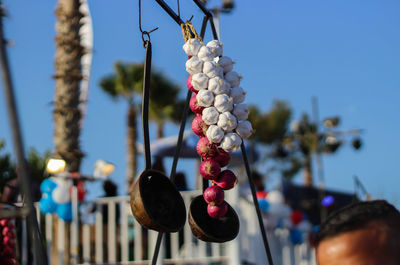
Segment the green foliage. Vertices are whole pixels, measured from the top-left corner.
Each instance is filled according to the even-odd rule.
[[[275,100],[272,107],[267,113],[261,113],[259,109],[255,106],[250,106],[250,112],[249,119],[253,126],[255,130],[254,139],[261,143],[268,144],[272,144],[276,142],[281,142],[288,130],[288,126],[291,115],[291,110],[287,103],[283,101]]]
[[[178,99],[178,95],[180,91],[180,87],[172,82],[169,78],[160,71],[153,67],[151,71],[150,84],[149,118],[159,124],[162,124],[168,120],[175,122],[180,121],[184,105],[184,101]],[[133,102],[134,94],[140,94],[143,90],[144,63],[129,63],[125,64],[118,62],[115,65],[115,73],[107,76],[101,79],[99,84],[103,91],[110,95],[112,98],[117,99],[121,97],[125,98],[131,105]]]
[[[302,167],[301,158],[295,153],[290,152],[286,147],[284,143],[289,130],[289,123],[292,111],[288,103],[284,101],[276,100],[269,111],[264,113],[256,106],[250,106],[250,113],[249,118],[255,130],[255,133],[252,138],[258,143],[266,146],[268,151],[264,154],[265,162],[269,164],[267,172],[278,172],[281,177],[288,179],[290,179],[297,174]]]
[[[158,71],[152,70],[152,74],[150,82],[150,103],[149,110],[150,119],[158,122],[162,122],[168,120],[175,120],[173,115],[176,110],[176,105],[179,101],[178,100],[178,94],[180,90],[179,86],[171,82],[168,78]],[[174,121],[179,120],[178,118]]]
[[[27,155],[27,159],[29,166],[30,174],[33,180],[35,180],[39,183],[41,183],[44,179],[47,162],[51,155],[51,151],[47,150],[42,154],[39,153],[35,148],[31,147],[28,151]]]
[[[303,164],[301,159],[297,156],[290,156],[287,163],[286,167],[282,168],[281,173],[282,173],[282,177],[286,179],[291,179],[303,168]]]
[[[175,102],[173,110],[170,117],[172,122],[179,123],[182,119],[183,113],[186,103],[186,101],[184,100],[177,100],[179,101]],[[190,120],[189,116],[193,115],[193,111],[192,113],[188,107],[188,121]]]
[[[51,151],[45,151],[42,155],[33,148],[30,148],[27,154],[27,161],[28,161],[30,177],[38,183],[40,184],[43,179],[47,161],[50,157]],[[5,146],[5,141],[0,139],[0,192],[2,191],[6,183],[13,179],[17,177],[16,162],[11,159],[11,155],[8,153],[4,153],[3,150]]]
[[[4,140],[0,140],[0,192],[2,191],[5,184],[9,181],[13,179],[17,176],[15,168],[15,164],[11,159],[11,158],[10,154],[2,152],[5,146],[5,144]]]
[[[99,84],[103,91],[105,92],[113,98],[117,99],[121,97],[127,100],[131,104],[133,104],[133,99],[134,93],[140,93],[142,89],[143,80],[143,64],[124,64],[120,62],[116,62],[114,66],[115,72],[101,79]]]

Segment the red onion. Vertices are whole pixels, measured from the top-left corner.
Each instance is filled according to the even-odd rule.
[[[215,186],[211,186],[206,189],[203,194],[204,199],[208,204],[213,205],[219,205],[223,203],[224,201],[224,191],[220,188],[218,186],[214,185]]]
[[[216,178],[220,174],[221,170],[221,168],[217,161],[216,161],[213,159],[205,159],[200,165],[200,174],[205,178],[209,180],[212,180]]]
[[[4,227],[8,225],[9,221],[8,219],[1,219],[0,222],[0,226],[3,226]]]
[[[213,205],[209,204],[207,207],[207,211],[210,217],[215,218],[220,218],[226,215],[226,214],[228,210],[228,205],[225,201],[220,205]]]
[[[202,114],[202,110],[203,111],[205,107],[199,106],[196,98],[196,95],[194,95],[191,99],[189,104],[190,108],[192,111],[193,112],[197,114]]]
[[[6,237],[3,237],[3,241],[4,245],[10,246],[12,248],[14,245],[15,247],[15,240],[12,238],[8,236],[4,236]]]
[[[223,170],[217,178],[212,181],[218,186],[224,190],[228,190],[233,188],[237,182],[237,178],[234,173],[230,170],[226,170]]]
[[[4,246],[4,247],[2,252],[3,256],[11,258],[13,258],[13,260],[16,256],[15,252],[12,248],[8,246]]]
[[[200,115],[198,115],[193,119],[192,124],[192,131],[197,135],[201,137],[204,137],[208,127],[208,125],[206,125],[202,119],[202,116]]]
[[[16,260],[15,262],[15,259],[9,257],[5,257],[4,260],[0,260],[2,261],[2,265],[15,265],[19,264],[19,262],[18,264]]]
[[[207,137],[203,137],[198,141],[196,149],[198,154],[203,158],[206,158],[204,159],[215,157],[217,153],[217,148],[214,144],[210,143]]]
[[[15,260],[15,259],[8,257],[3,257],[5,258],[1,259],[2,263],[2,265],[14,265],[18,264]]]
[[[224,167],[228,165],[231,159],[231,158],[230,154],[221,148],[218,148],[218,153],[216,157],[215,156],[215,160],[219,163],[221,167]]]

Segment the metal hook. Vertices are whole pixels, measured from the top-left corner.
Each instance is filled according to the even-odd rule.
[[[145,31],[143,31],[142,34],[143,48],[146,48],[148,43],[150,43],[150,36],[149,32]],[[147,36],[147,39],[144,37]]]
[[[142,29],[141,22],[141,0],[139,0],[139,29],[142,34],[143,46],[145,49],[147,45],[147,42],[150,42],[150,33],[151,33],[158,29],[158,27],[155,28],[149,31],[145,31]],[[147,40],[146,41],[145,36],[147,36]]]

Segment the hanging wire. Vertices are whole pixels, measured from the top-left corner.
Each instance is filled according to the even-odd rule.
[[[158,29],[158,27],[155,28],[149,31],[145,31],[142,29],[141,22],[141,0],[139,0],[139,10],[138,8],[139,16],[139,29],[142,34],[143,47],[146,48],[147,42],[148,41],[150,41],[150,33],[151,33]],[[145,37],[146,35],[147,39]]]
[[[256,212],[262,237],[265,250],[267,256],[268,264],[270,265],[274,265],[270,248],[268,240],[263,222],[261,213],[256,193],[256,191],[251,171],[249,164],[245,147],[244,142],[242,142],[241,147],[242,155],[250,187],[254,205]]]
[[[177,5],[178,13],[178,17],[180,17],[180,2],[181,1],[177,0]]]

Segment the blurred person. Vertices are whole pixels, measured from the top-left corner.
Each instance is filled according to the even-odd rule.
[[[118,195],[118,187],[112,180],[108,179],[103,182],[103,187],[104,193],[103,197],[114,197]],[[89,213],[93,213],[98,210],[102,211],[102,216],[103,224],[108,224],[108,204],[102,203],[104,204],[94,204],[88,211]],[[115,209],[116,211],[115,216],[115,220],[116,224],[118,224],[120,213],[119,205],[116,205]]]
[[[253,181],[254,187],[256,192],[265,191],[264,176],[257,171],[252,171],[251,176]],[[242,197],[249,198],[251,201],[251,196],[252,192],[251,191],[250,184],[247,180],[246,182],[239,186],[239,192]]]
[[[318,265],[400,265],[400,213],[395,207],[383,200],[359,202],[345,207],[330,215],[326,221],[322,223],[317,234],[316,243],[316,256]]]
[[[163,157],[157,156],[156,156],[154,161],[152,165],[152,169],[157,170],[165,174],[166,172],[163,161]]]
[[[252,177],[253,181],[256,191],[264,191],[265,189],[264,181],[264,177],[258,172],[257,171],[253,171],[252,173]]]
[[[182,172],[178,172],[173,176],[172,181],[175,185],[177,187],[178,191],[184,191],[188,190],[186,179],[186,177],[184,173]]]
[[[0,197],[2,202],[11,203],[21,202],[23,201],[20,184],[20,173],[19,168],[17,165],[16,170],[17,177],[10,180],[6,183],[4,187]],[[32,202],[36,202],[40,200],[41,198],[40,184],[37,180],[33,179],[30,175],[31,173],[31,169],[29,163],[27,163],[28,177],[29,185],[31,196]]]

